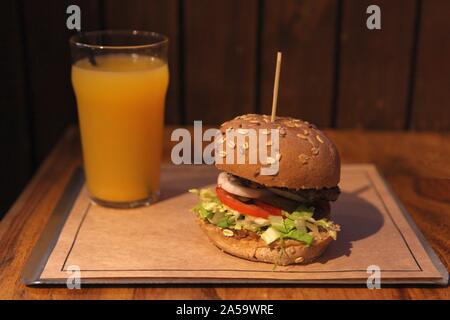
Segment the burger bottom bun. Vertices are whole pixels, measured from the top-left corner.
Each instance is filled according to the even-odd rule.
[[[298,241],[292,240],[285,240],[282,247],[279,241],[268,246],[260,237],[248,237],[242,238],[228,237],[223,234],[222,229],[204,220],[197,217],[196,220],[200,227],[205,233],[213,244],[223,251],[230,254],[247,260],[263,262],[284,266],[292,264],[306,264],[311,262],[322,254],[333,239],[329,236],[320,240],[315,240],[313,244],[309,247]]]

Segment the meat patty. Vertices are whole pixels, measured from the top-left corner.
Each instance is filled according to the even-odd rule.
[[[328,201],[336,201],[340,194],[340,190],[338,186],[330,188],[312,189],[299,189],[279,188],[277,187],[268,189],[276,189],[281,191],[290,193],[296,196],[297,200],[306,203],[312,203],[325,200]],[[258,189],[265,189],[266,187],[262,185],[246,179],[237,176],[233,176],[237,179],[245,186]]]
[[[298,189],[278,188],[277,189],[295,194],[296,195],[303,199],[303,201],[310,203],[323,200],[330,201],[336,201],[340,194],[340,190],[338,186],[330,188],[314,189]]]

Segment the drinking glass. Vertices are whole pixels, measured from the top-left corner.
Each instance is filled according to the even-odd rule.
[[[117,208],[129,208],[147,205],[156,201],[159,195],[160,185],[160,166],[162,146],[165,99],[169,81],[169,71],[167,62],[168,38],[158,33],[143,31],[94,31],[74,35],[70,40],[72,60],[72,84],[75,92],[81,135],[84,167],[87,187],[91,197],[97,204]]]

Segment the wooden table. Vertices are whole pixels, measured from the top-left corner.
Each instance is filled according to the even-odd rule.
[[[13,206],[0,223],[0,299],[166,299],[437,299],[449,299],[449,288],[399,286],[370,290],[362,286],[316,286],[312,285],[266,286],[195,286],[179,285],[175,286],[115,287],[85,287],[80,290],[70,290],[60,287],[32,288],[23,285],[20,278],[23,267],[35,243],[44,227],[74,168],[81,164],[81,157],[78,130],[74,127],[70,127]],[[338,145],[343,162],[374,162],[386,177],[420,229],[445,265],[449,270],[450,262],[450,133],[413,133],[397,132],[333,131],[329,130],[328,134]],[[164,161],[169,161],[171,147],[170,134],[173,128],[167,128],[165,134]]]

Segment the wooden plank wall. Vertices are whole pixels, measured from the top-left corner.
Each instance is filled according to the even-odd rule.
[[[340,52],[337,109],[336,127],[357,127],[373,129],[403,129],[408,106],[409,80],[413,46],[416,2],[409,0],[364,0],[354,1],[349,0],[343,1],[342,16],[342,24],[340,36]],[[371,3],[382,7],[382,30],[369,30],[360,24],[366,20],[361,15]]]
[[[32,173],[35,161],[33,155],[30,127],[28,116],[26,93],[26,83],[24,66],[22,62],[23,46],[21,39],[23,31],[20,25],[20,20],[18,6],[18,2],[11,0],[5,3],[4,9],[7,14],[0,21],[0,31],[1,39],[5,39],[6,43],[10,45],[10,50],[3,48],[5,56],[0,59],[0,70],[5,79],[9,80],[1,84],[0,104],[0,145],[1,149],[0,164],[1,173],[0,184],[0,219],[3,213],[7,210],[12,201],[19,193]],[[17,32],[9,32],[11,26]]]
[[[279,109],[283,114],[308,119],[320,126],[332,126],[333,89],[336,58],[335,54],[336,36],[336,26],[339,9],[339,2],[334,0],[298,1],[290,0],[288,1],[264,1],[263,13],[261,57],[260,97],[261,111],[265,113],[271,112],[276,51],[280,50],[284,53],[282,69],[280,78]]]
[[[450,1],[446,0],[426,0],[421,3],[420,26],[418,36],[416,74],[415,72],[414,83],[412,117],[409,124],[411,128],[418,130],[450,130]]]
[[[256,73],[257,38],[258,16],[257,0],[234,0],[220,1],[198,0],[188,0],[183,2],[182,30],[184,30],[183,63],[184,67],[185,105],[187,123],[192,123],[193,120],[202,120],[206,123],[214,124],[242,113],[253,112],[255,107]]]
[[[106,29],[144,29],[162,32],[170,37],[170,61],[171,81],[167,101],[166,122],[172,124],[192,124],[193,120],[201,119],[208,124],[217,124],[238,114],[249,112],[270,112],[276,50],[282,50],[284,54],[279,101],[279,113],[303,118],[324,127],[408,130],[450,130],[450,0],[223,0],[48,0],[44,1],[5,0],[5,18],[1,22],[1,41],[6,44],[0,66],[9,80],[1,88],[1,147],[5,154],[0,161],[3,174],[0,186],[0,215],[6,209],[35,169],[48,153],[66,126],[76,121],[76,106],[70,82],[70,60],[68,39],[72,33],[65,28],[67,6],[75,3],[82,8],[82,30]],[[379,4],[382,14],[382,30],[369,31],[366,27],[366,9],[369,4]]]

